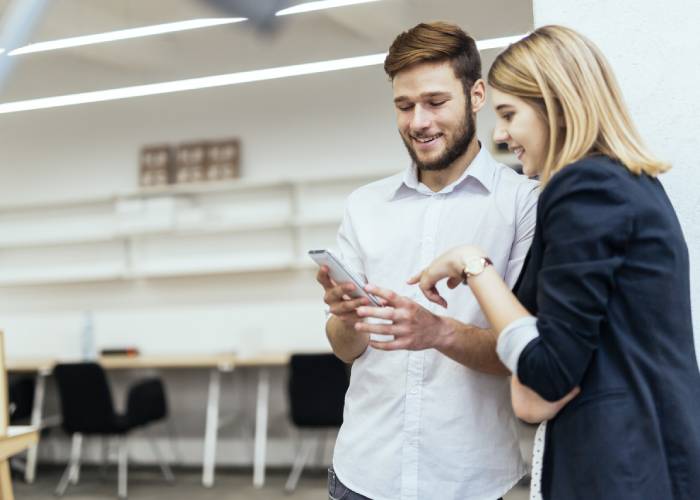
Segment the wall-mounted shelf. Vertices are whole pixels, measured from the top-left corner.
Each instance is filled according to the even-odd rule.
[[[353,189],[395,172],[363,172],[337,176],[320,176],[283,179],[251,179],[149,188],[102,197],[0,207],[0,286],[29,285],[157,278],[228,273],[242,273],[310,269],[314,266],[305,255],[308,248],[333,246],[346,198]]]

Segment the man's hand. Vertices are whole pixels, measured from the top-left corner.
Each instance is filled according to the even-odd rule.
[[[354,328],[354,326],[360,319],[356,313],[356,308],[369,304],[369,300],[365,297],[353,299],[348,295],[356,289],[353,283],[336,284],[332,281],[329,275],[329,270],[327,266],[321,266],[316,277],[317,280],[325,290],[324,301],[329,307],[330,313],[337,317],[343,324],[349,328]]]
[[[437,316],[415,302],[388,289],[367,285],[365,290],[382,299],[386,307],[371,307],[364,305],[357,309],[357,315],[361,318],[373,318],[391,321],[391,324],[380,324],[357,322],[354,326],[356,331],[395,336],[394,340],[385,342],[381,341],[369,341],[373,348],[387,351],[403,349],[410,350],[419,350],[442,347],[449,333],[448,325],[441,316]]]

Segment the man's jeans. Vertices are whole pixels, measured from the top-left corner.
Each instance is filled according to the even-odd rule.
[[[332,467],[328,468],[328,488],[329,500],[372,500],[368,498],[349,489],[339,481]]]
[[[349,489],[339,481],[332,467],[329,467],[328,472],[328,486],[329,500],[372,500],[368,498]]]

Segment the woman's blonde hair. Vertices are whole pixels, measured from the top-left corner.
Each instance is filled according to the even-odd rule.
[[[670,165],[654,158],[646,148],[631,120],[612,70],[600,51],[590,40],[568,28],[552,25],[539,28],[525,38],[511,45],[497,57],[488,74],[488,83],[497,90],[522,98],[532,104],[545,120],[549,129],[548,150],[540,177],[543,184],[565,166],[592,154],[606,155],[618,161],[636,175],[643,173],[654,176],[670,169]]]

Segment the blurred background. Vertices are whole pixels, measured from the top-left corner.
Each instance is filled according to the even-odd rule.
[[[126,411],[128,391],[145,378],[159,380],[167,396],[167,416],[153,422],[151,436],[191,498],[277,498],[299,450],[305,451],[310,476],[303,475],[297,493],[301,498],[324,498],[323,464],[328,464],[334,435],[326,432],[314,453],[298,443],[299,430],[290,419],[290,355],[328,352],[322,294],[306,250],[333,246],[345,198],[355,187],[402,170],[410,162],[396,130],[390,83],[382,68],[383,56],[396,35],[422,21],[445,20],[459,24],[480,43],[484,75],[498,52],[510,41],[545,23],[567,24],[591,36],[611,60],[640,129],[654,151],[676,166],[663,180],[677,209],[695,262],[700,248],[700,176],[693,170],[698,104],[698,37],[688,21],[699,9],[693,2],[678,0],[658,12],[652,1],[608,5],[604,1],[504,0],[390,0],[332,2],[203,0],[0,0],[0,249],[0,321],[11,382],[30,379],[29,408],[18,422],[46,426],[39,445],[14,465],[16,498],[48,498],[58,481],[76,443],[60,427],[59,387],[51,373],[56,362],[92,359],[112,353],[104,363],[117,411]],[[129,432],[129,462],[134,470],[154,472],[130,483],[132,498],[157,498],[171,494],[158,476],[158,456],[143,431]],[[488,105],[478,116],[477,131],[483,145],[500,161],[516,167],[514,158],[492,145],[494,114]],[[84,498],[109,498],[116,493],[116,481],[97,482],[88,474],[66,492]],[[103,462],[100,439],[85,439],[80,460],[90,467]],[[698,266],[693,267],[694,312],[698,313]],[[118,463],[118,447],[108,451],[109,463]],[[523,448],[527,455],[531,430],[524,429]]]

